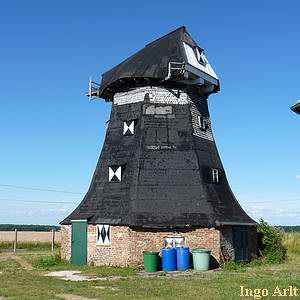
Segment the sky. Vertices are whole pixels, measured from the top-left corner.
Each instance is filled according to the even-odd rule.
[[[0,223],[29,224],[57,224],[75,208],[88,188],[103,144],[106,122],[109,118],[111,104],[100,99],[89,102],[85,94],[90,76],[96,81],[100,81],[102,74],[155,39],[183,25],[204,50],[209,61],[220,79],[221,91],[209,97],[209,106],[215,139],[232,189],[244,209],[256,220],[262,218],[274,225],[300,225],[300,175],[299,153],[300,147],[300,116],[290,111],[290,106],[300,99],[299,82],[300,58],[299,19],[300,1],[281,1],[150,1],[13,1],[1,1],[0,19]],[[39,188],[43,190],[23,189],[15,186]],[[49,192],[45,190],[67,191],[76,193]]]

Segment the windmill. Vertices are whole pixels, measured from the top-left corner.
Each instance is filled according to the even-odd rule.
[[[184,242],[191,247],[206,247],[212,249],[212,254],[217,262],[226,259],[247,260],[256,255],[256,222],[249,217],[239,204],[231,190],[214,140],[208,106],[208,96],[220,90],[219,80],[204,52],[191,37],[183,26],[148,44],[141,50],[102,75],[102,80],[100,84],[90,81],[88,96],[112,102],[112,109],[104,143],[91,184],[84,198],[77,208],[62,221],[62,253],[64,258],[76,263],[93,263],[97,265],[135,265],[141,263],[143,250],[159,250],[163,243]]]
[[[296,102],[291,108],[292,111],[298,114],[300,114],[300,100]]]

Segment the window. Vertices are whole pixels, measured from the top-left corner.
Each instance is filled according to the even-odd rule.
[[[122,166],[118,165],[120,166],[109,166],[109,173],[108,171],[109,178],[109,182],[121,182],[122,178]]]
[[[206,128],[206,122],[204,117],[202,116],[198,116],[198,122],[200,129],[205,130]]]
[[[133,121],[124,121],[123,124],[123,135],[126,136],[130,135],[134,135],[135,125],[135,120],[131,120]]]
[[[201,54],[200,54],[198,59],[199,63],[204,64],[202,65],[206,66],[208,62],[204,54],[204,51],[202,51]]]
[[[193,48],[193,50],[195,57],[200,64],[204,66],[206,66],[207,62],[208,63],[203,50],[198,48]]]
[[[111,243],[111,226],[109,225],[105,225],[101,224],[96,226],[96,230],[97,244],[104,245],[110,245]]]
[[[219,173],[218,169],[212,169],[212,177],[213,183],[219,183]]]

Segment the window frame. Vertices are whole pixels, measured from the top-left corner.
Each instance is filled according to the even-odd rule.
[[[202,115],[198,115],[197,118],[199,127],[201,130],[205,130],[207,129],[207,125],[206,120]]]
[[[215,184],[219,184],[220,182],[220,177],[219,170],[216,168],[212,168],[212,182]]]

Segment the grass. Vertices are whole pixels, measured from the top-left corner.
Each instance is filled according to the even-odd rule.
[[[51,243],[45,242],[18,242],[17,246],[17,250],[22,250],[39,251],[49,251],[50,248],[51,250]],[[13,242],[0,241],[0,252],[4,252],[4,250],[12,250],[13,248]],[[55,248],[60,248],[60,244],[55,244]]]
[[[45,254],[44,252],[36,253],[31,253],[23,254],[20,256],[34,267],[38,269],[42,269],[48,271],[74,270],[78,270],[82,271],[85,275],[92,275],[105,277],[108,276],[131,276],[136,275],[139,270],[140,269],[128,267],[107,267],[93,266],[95,267],[89,266],[79,266],[73,265],[68,262],[61,260],[58,252],[54,255],[49,255],[49,253]]]
[[[296,254],[300,255],[300,232],[291,232],[293,233],[288,233],[284,234],[284,238],[283,241],[284,245],[287,249],[288,253],[292,254]]]
[[[84,297],[109,300],[114,299],[135,300],[144,299],[156,300],[165,299],[227,299],[240,299],[240,285],[250,288],[267,288],[271,294],[276,286],[287,288],[291,285],[300,289],[300,255],[297,247],[300,237],[286,235],[285,244],[288,250],[288,259],[285,263],[274,265],[264,263],[260,260],[255,260],[249,264],[242,264],[228,263],[224,265],[221,271],[201,273],[195,272],[190,276],[180,276],[176,277],[162,276],[151,278],[145,278],[138,275],[138,270],[133,268],[94,267],[88,266],[73,266],[65,262],[45,251],[39,251],[16,254],[34,266],[34,270],[27,270],[20,267],[11,254],[0,254],[0,296],[18,300],[40,299],[38,300],[59,299],[58,294],[67,294],[80,295]],[[100,276],[123,276],[127,278],[113,280],[82,282],[76,282],[64,281],[58,278],[42,276],[50,271],[61,270],[73,270],[80,270],[84,274]],[[271,296],[263,299],[271,299],[275,298]]]
[[[75,268],[86,274],[92,274],[100,276],[115,275],[129,276],[128,278],[110,281],[74,282],[64,281],[57,278],[43,276],[46,272],[59,269],[60,265],[52,266],[47,266],[47,268],[37,268],[31,271],[23,270],[14,259],[2,260],[0,255],[0,277],[1,281],[0,290],[0,295],[12,299],[23,299],[21,300],[34,299],[44,300],[53,299],[60,299],[55,295],[62,294],[71,294],[100,299],[174,299],[174,294],[179,299],[240,299],[240,285],[255,288],[261,287],[273,290],[276,286],[285,287],[292,285],[300,287],[299,277],[300,273],[300,257],[294,254],[287,263],[274,266],[270,265],[266,266],[257,266],[244,268],[244,272],[239,272],[230,269],[217,272],[201,273],[197,273],[191,276],[183,276],[171,278],[167,276],[163,276],[152,278],[143,278],[138,276],[134,276],[136,270],[128,268],[120,268],[90,267],[84,266]],[[19,254],[20,257],[29,261],[35,260],[34,256],[44,257],[50,255],[46,253],[33,253],[31,254]],[[69,264],[63,263],[65,269],[71,269]],[[100,289],[96,287],[103,287]]]

